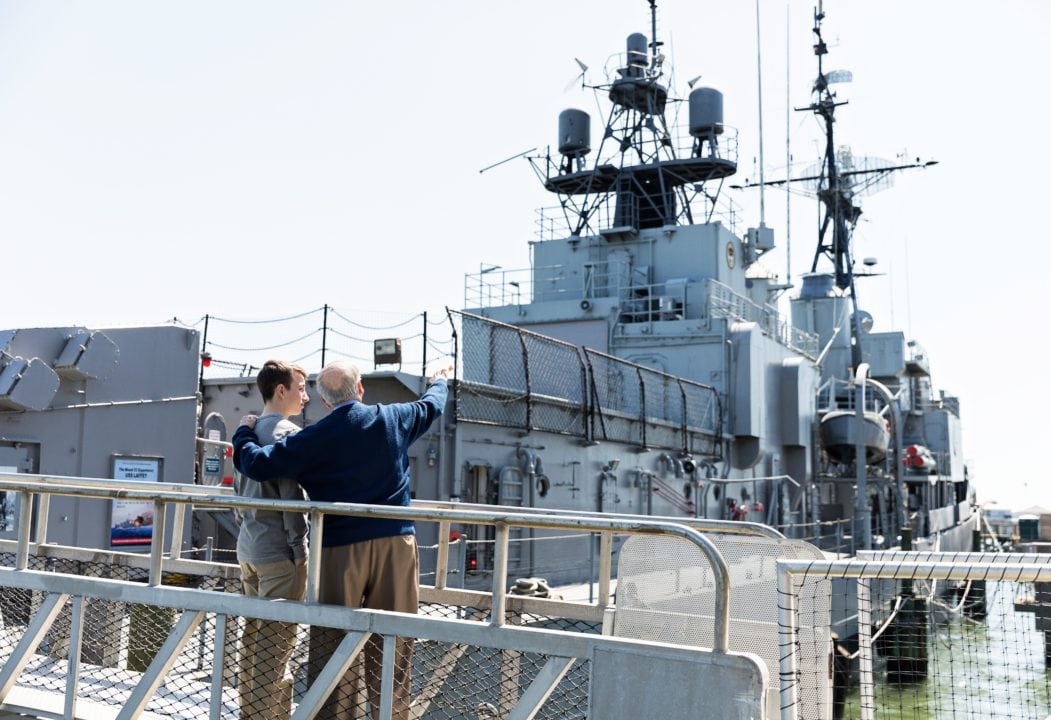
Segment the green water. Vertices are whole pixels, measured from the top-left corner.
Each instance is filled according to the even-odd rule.
[[[929,639],[929,674],[925,681],[907,686],[894,686],[886,684],[886,674],[878,672],[874,693],[877,718],[891,720],[959,720],[965,718],[1001,718],[1015,720],[1044,720],[1051,715],[1051,673],[1045,667],[1043,633],[1036,630],[1034,614],[1014,611],[1014,594],[1031,594],[1025,587],[1014,583],[989,583],[987,590],[988,617],[978,624],[936,608],[931,610]],[[847,700],[846,718],[860,718],[859,692],[856,688]]]

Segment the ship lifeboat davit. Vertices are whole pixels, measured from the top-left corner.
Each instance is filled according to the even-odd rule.
[[[829,412],[822,418],[819,428],[821,443],[824,450],[835,462],[846,464],[854,461],[858,422],[856,413],[851,410],[838,410]],[[868,466],[884,461],[890,439],[885,419],[876,412],[865,412],[863,424],[863,441],[866,451],[865,461]]]

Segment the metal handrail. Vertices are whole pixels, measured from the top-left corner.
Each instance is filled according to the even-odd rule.
[[[417,520],[437,522],[496,526],[496,546],[492,585],[492,603],[491,624],[501,626],[506,605],[508,528],[512,526],[528,528],[601,532],[604,538],[614,532],[633,534],[660,534],[678,536],[696,544],[712,566],[716,586],[714,644],[715,652],[727,652],[729,636],[729,569],[719,550],[706,536],[680,522],[675,522],[575,515],[537,514],[525,512],[507,512],[492,506],[488,511],[422,507],[401,507],[344,503],[252,499],[235,496],[166,489],[113,487],[113,480],[95,478],[79,484],[65,482],[66,478],[54,476],[0,473],[0,491],[19,492],[22,501],[15,564],[17,570],[27,569],[31,529],[30,514],[33,496],[55,495],[104,499],[125,499],[152,501],[155,505],[155,533],[163,540],[166,505],[221,508],[262,509],[291,512],[305,512],[310,515],[312,527],[321,530],[324,515]],[[163,544],[162,540],[151,544],[149,585],[155,587],[162,584]],[[308,562],[308,601],[316,603],[321,553],[312,552]],[[611,543],[603,542],[603,571],[608,571]],[[608,604],[608,595],[599,594],[599,604]]]
[[[719,520],[703,518],[648,515],[627,514],[617,513],[616,517],[623,519],[670,522],[686,525],[700,532],[741,535],[752,535],[783,540],[786,536],[775,528],[759,523],[743,521]],[[610,517],[609,513],[548,508],[515,507],[515,511],[521,513],[550,515],[594,517]],[[414,500],[412,506],[442,508],[456,507],[470,509],[490,509],[490,505],[446,501]]]

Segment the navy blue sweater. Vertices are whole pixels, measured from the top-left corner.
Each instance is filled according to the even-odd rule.
[[[259,482],[283,477],[295,479],[314,501],[409,506],[410,488],[408,448],[443,412],[447,394],[446,381],[440,380],[429,386],[419,400],[409,403],[369,405],[353,402],[339,406],[319,421],[273,445],[261,447],[253,430],[245,426],[239,427],[233,437],[235,467],[246,476]],[[414,523],[408,520],[353,517],[325,515],[321,544],[328,548],[372,539],[414,533]]]

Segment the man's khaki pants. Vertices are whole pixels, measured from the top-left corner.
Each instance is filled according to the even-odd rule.
[[[322,549],[322,575],[319,582],[319,602],[340,605],[417,614],[419,602],[419,559],[414,535],[399,535]],[[365,704],[358,699],[364,672],[364,684],[374,720],[379,716],[383,637],[372,634],[364,650],[335,688],[317,716],[323,720],[339,717],[365,718]],[[396,643],[394,669],[392,719],[409,720],[410,693],[413,638],[399,638]],[[338,631],[316,627],[311,629],[310,676],[312,682],[344,635]]]

